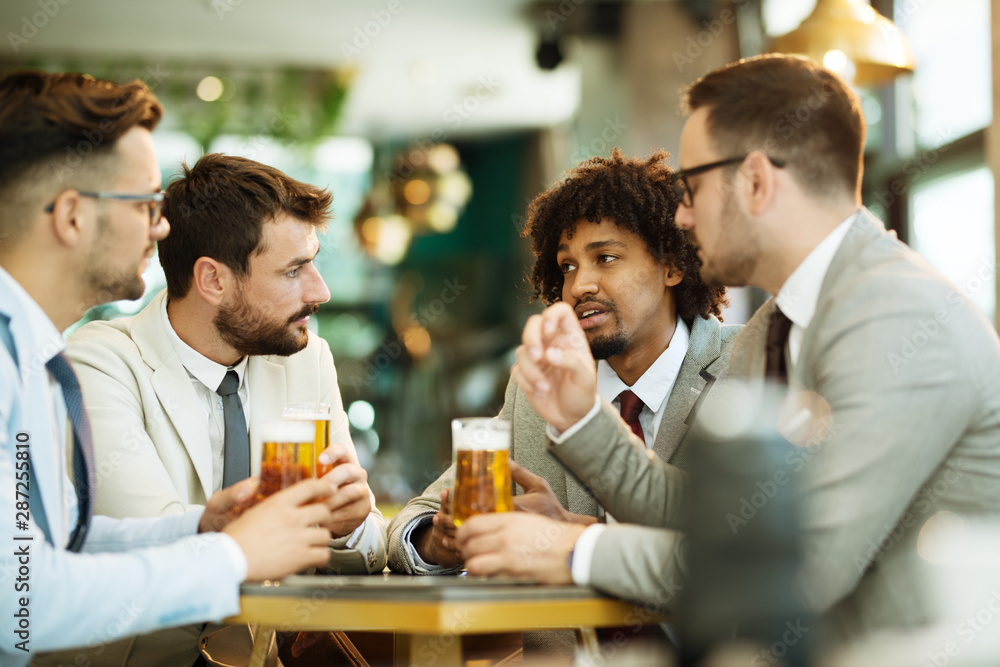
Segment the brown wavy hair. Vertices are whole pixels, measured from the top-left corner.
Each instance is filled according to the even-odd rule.
[[[783,159],[804,189],[817,195],[837,195],[845,190],[856,196],[860,195],[866,128],[859,96],[836,75],[806,57],[781,54],[766,54],[731,63],[700,78],[686,92],[682,101],[685,111],[692,112],[700,108],[708,108],[708,128],[716,149],[725,157],[762,150],[771,157]]]
[[[168,293],[171,297],[182,298],[188,293],[193,279],[193,268],[199,257],[207,256],[224,263],[240,278],[249,275],[251,253],[263,253],[263,225],[283,213],[322,229],[328,220],[332,197],[331,191],[293,179],[276,168],[242,157],[213,153],[202,156],[192,167],[182,165],[182,173],[166,187],[163,212],[171,224],[171,234],[158,243],[160,261],[166,277]]]
[[[690,325],[695,317],[721,316],[721,308],[728,304],[724,287],[709,287],[701,281],[699,274],[701,263],[685,232],[673,224],[677,203],[669,182],[672,171],[665,162],[669,154],[661,149],[645,159],[627,158],[615,147],[610,158],[594,157],[573,168],[561,183],[536,197],[530,204],[522,235],[532,238],[532,250],[536,258],[530,277],[535,297],[549,304],[561,301],[563,277],[556,260],[558,244],[564,230],[571,238],[578,220],[585,219],[591,222],[610,221],[636,234],[645,241],[651,254],[658,260],[670,263],[685,275],[679,284],[671,288],[679,316]]]
[[[161,119],[163,108],[145,83],[137,80],[123,85],[77,73],[48,73],[36,70],[23,70],[0,77],[0,231],[10,241],[26,232],[39,199],[56,195],[60,190],[72,187],[93,189],[101,186],[120,164],[114,150],[116,142],[132,128],[138,126],[152,131]]]

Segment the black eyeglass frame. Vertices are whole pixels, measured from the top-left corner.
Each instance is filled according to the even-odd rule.
[[[144,193],[121,193],[102,191],[78,191],[78,194],[84,197],[99,199],[105,199],[136,202],[139,203],[146,202],[150,204],[149,209],[150,226],[155,226],[162,217],[162,209],[165,196],[164,192]],[[45,207],[44,212],[51,213],[54,209],[54,202]]]
[[[742,163],[749,157],[749,153],[742,156],[734,157],[703,165],[675,172],[671,175],[669,180],[671,189],[680,204],[690,207],[694,204],[687,178],[696,175],[721,167]],[[787,163],[783,160],[769,156],[766,156],[773,166],[783,168]]]

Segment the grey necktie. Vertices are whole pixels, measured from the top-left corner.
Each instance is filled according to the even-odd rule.
[[[249,477],[250,473],[248,433],[242,403],[238,394],[239,378],[235,371],[229,370],[216,392],[222,397],[225,430],[224,439],[224,460],[223,489]]]
[[[91,431],[88,418],[84,407],[81,391],[75,374],[66,358],[60,353],[48,361],[46,367],[61,386],[74,437],[73,459],[74,463],[74,488],[77,496],[78,514],[77,524],[71,535],[67,548],[69,551],[78,552],[82,549],[93,512],[93,493],[96,488]]]

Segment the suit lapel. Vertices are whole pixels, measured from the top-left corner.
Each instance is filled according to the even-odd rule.
[[[254,437],[264,423],[281,418],[282,412],[287,400],[286,391],[286,379],[284,367],[269,361],[264,357],[251,357],[248,362],[246,382],[248,383],[250,408],[249,415],[250,455],[251,475],[259,474],[261,459],[261,441]]]
[[[213,486],[212,455],[211,446],[202,411],[187,371],[174,355],[170,360],[155,370],[151,378],[151,383],[159,402],[181,440],[198,476],[206,498],[212,496]]]
[[[866,208],[862,208],[831,261],[818,296],[814,319],[829,310],[832,288],[845,273],[850,271],[862,249],[887,233],[882,223],[869,212]],[[798,357],[799,361],[812,359],[812,348],[815,344],[819,329],[810,324],[804,335]],[[799,362],[795,368],[794,377],[807,386],[812,386],[808,365]]]
[[[161,316],[162,301],[166,299],[165,289],[145,308],[133,318],[130,335],[139,350],[144,362],[152,369],[151,382],[159,403],[181,441],[193,465],[207,499],[213,494],[213,471],[211,445],[196,394],[189,375],[177,356],[163,327]]]
[[[695,319],[689,339],[688,350],[668,399],[653,447],[654,452],[663,460],[669,462],[675,454],[689,427],[688,416],[705,388],[709,375],[703,371],[719,357],[721,352],[721,326],[717,318],[705,319],[699,317]]]
[[[776,305],[773,296],[759,308],[739,333],[733,342],[730,360],[730,373],[733,378],[744,380],[755,378],[763,378],[766,359],[766,333]]]

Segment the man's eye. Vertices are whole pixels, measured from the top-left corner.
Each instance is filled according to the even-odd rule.
[[[575,265],[565,262],[560,265],[560,269],[563,274],[565,274],[575,269]]]
[[[606,254],[598,255],[598,259],[600,263],[608,263],[617,259],[616,256]]]
[[[291,278],[294,278],[298,276],[300,269],[301,268],[296,268],[286,273],[285,275]]]

